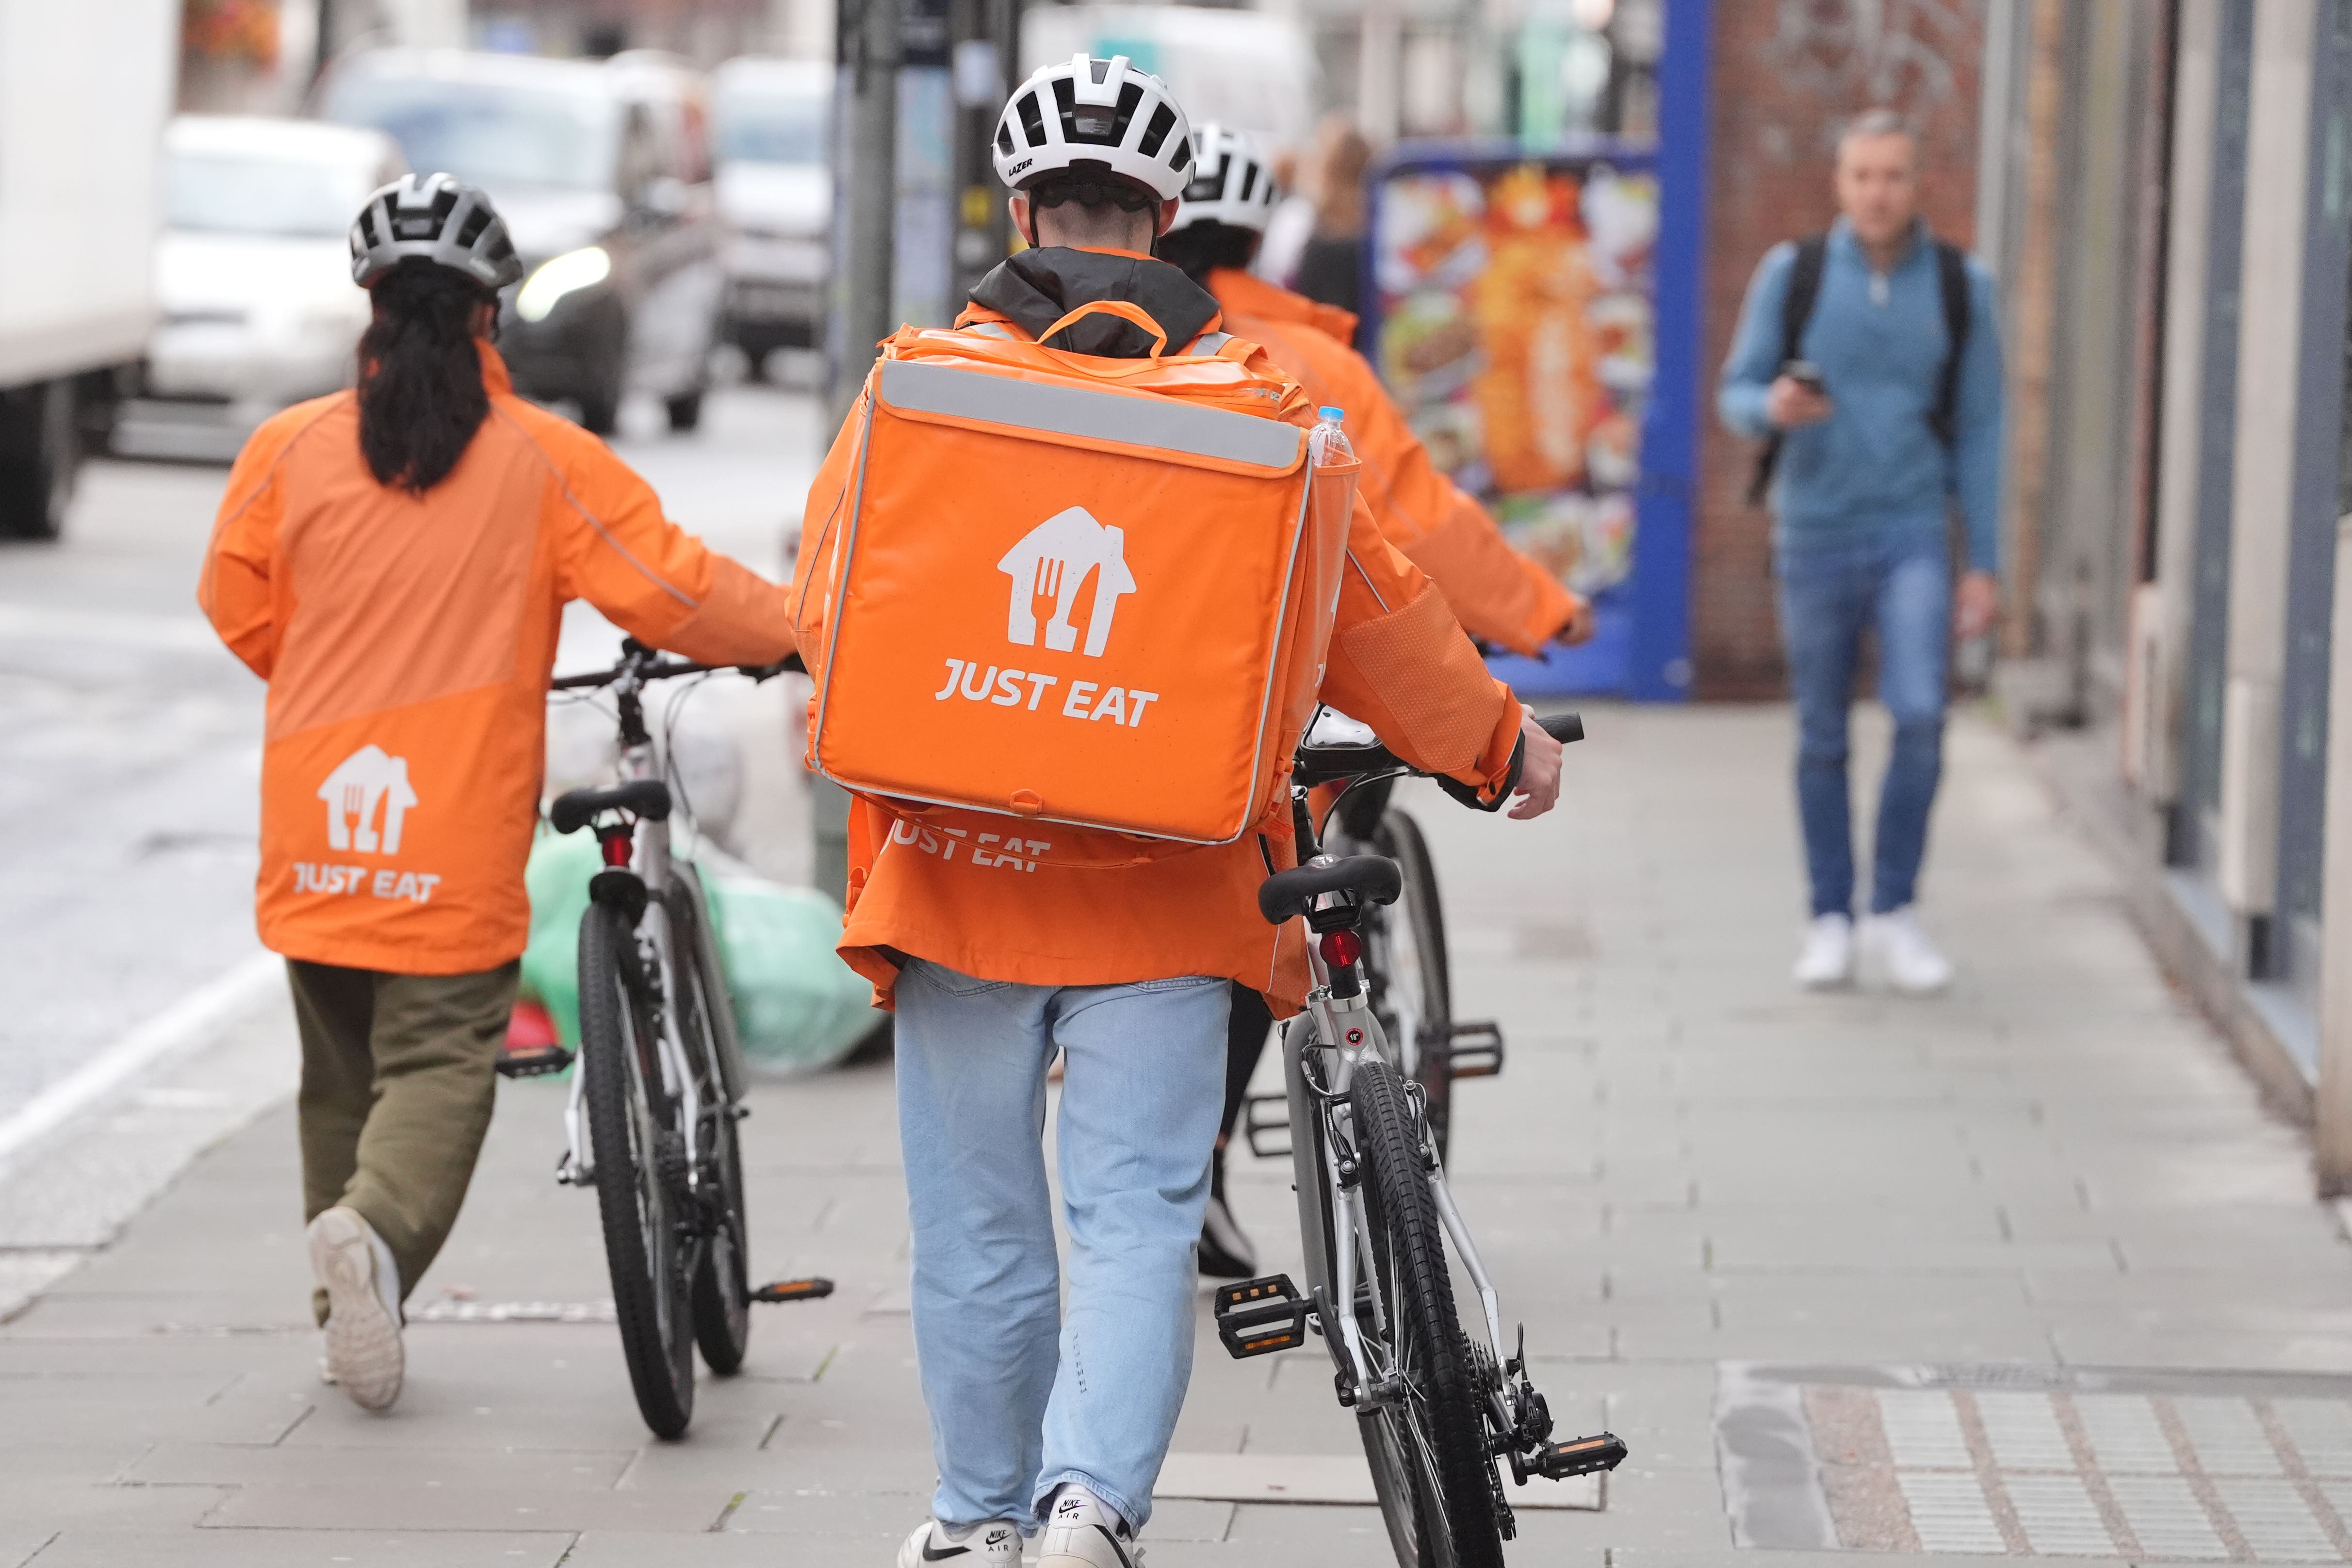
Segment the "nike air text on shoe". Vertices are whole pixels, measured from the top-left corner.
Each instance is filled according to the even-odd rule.
[[[1918,925],[1911,907],[1868,917],[1862,925],[1861,946],[1867,960],[1896,990],[1922,995],[1943,991],[1954,978],[1954,969]]]
[[[1132,1531],[1121,1516],[1082,1486],[1066,1483],[1057,1489],[1049,1510],[1041,1541],[1037,1568],[1136,1568],[1142,1563],[1142,1550],[1135,1544]]]
[[[397,1270],[388,1247],[356,1210],[338,1205],[323,1212],[309,1226],[308,1241],[315,1279],[329,1294],[329,1318],[324,1331],[328,1373],[360,1407],[377,1412],[390,1406],[400,1394],[404,1373]]]
[[[1792,973],[1797,983],[1807,989],[1823,989],[1845,985],[1852,981],[1854,964],[1853,924],[1846,914],[1828,913],[1815,916],[1806,927],[1801,952]]]
[[[948,1563],[958,1568],[1020,1568],[1022,1538],[1013,1521],[999,1520],[974,1526],[961,1534],[953,1534],[935,1520],[926,1521],[908,1538],[898,1555],[897,1568],[923,1568],[927,1564]]]

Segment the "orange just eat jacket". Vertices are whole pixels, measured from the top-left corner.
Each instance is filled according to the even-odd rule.
[[[1295,863],[1289,832],[1250,833],[1239,840],[1118,868],[1070,868],[992,854],[978,837],[936,831],[857,798],[851,808],[849,903],[841,954],[877,986],[877,1005],[889,1005],[902,956],[920,957],[983,980],[1048,985],[1097,985],[1212,974],[1264,991],[1278,1015],[1297,1011],[1308,986],[1302,924],[1267,925],[1256,910],[1255,891],[1270,872]],[[1509,776],[1522,711],[1508,689],[1488,676],[1433,584],[1386,543],[1360,498],[1354,508],[1321,695],[1369,724],[1406,759],[1496,795]],[[855,487],[863,402],[845,425],[809,492],[793,588],[800,641],[821,689],[828,639],[824,623],[835,526]],[[975,306],[959,324],[990,323],[1026,337],[1007,317]],[[919,712],[908,717],[907,743],[924,744]],[[1019,474],[975,476],[975,482],[1017,484]]]
[[[1580,613],[1582,602],[1541,564],[1512,549],[1481,505],[1438,470],[1372,367],[1349,346],[1356,322],[1351,313],[1300,296],[1240,269],[1216,268],[1205,279],[1223,312],[1225,330],[1259,345],[1319,404],[1343,407],[1351,445],[1364,468],[1359,484],[1389,542],[1436,581],[1455,616],[1471,634],[1522,655],[1533,656]]]
[[[639,639],[708,663],[769,663],[793,650],[786,595],[666,520],[654,491],[593,436],[513,395],[504,363],[486,342],[479,346],[491,410],[451,474],[422,497],[378,484],[360,454],[356,396],[348,391],[299,405],[268,420],[247,443],[232,471],[204,566],[198,601],[228,647],[268,683],[257,919],[264,943],[290,958],[409,974],[460,973],[497,966],[524,951],[530,912],[522,878],[541,793],[546,695],[563,604],[583,597]]]

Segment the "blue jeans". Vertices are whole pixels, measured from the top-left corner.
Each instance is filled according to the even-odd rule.
[[[1950,568],[1945,532],[1939,528],[1780,548],[1780,615],[1798,717],[1797,794],[1806,847],[1813,915],[1853,912],[1854,872],[1849,784],[1849,700],[1863,632],[1874,626],[1880,659],[1880,698],[1894,721],[1893,749],[1878,800],[1871,912],[1885,913],[1913,902],[1940,770],[1951,616]]]
[[[908,963],[897,989],[896,1047],[900,1123],[913,1232],[912,1321],[940,1478],[932,1511],[952,1529],[1003,1518],[1032,1527],[1057,1485],[1080,1482],[1140,1530],[1190,1378],[1194,1328],[1195,1260],[1222,1103],[1229,988],[1223,978],[1192,977],[1082,988],[981,981],[921,959]],[[1068,1311],[1062,1311],[1052,1204],[1042,1149],[1048,1066],[1057,1046],[1066,1061],[1060,1107],[1059,1171],[1070,1248]]]

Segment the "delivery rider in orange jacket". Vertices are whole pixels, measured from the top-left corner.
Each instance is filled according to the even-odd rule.
[[[901,1546],[899,1568],[955,1557],[975,1568],[1015,1568],[1022,1534],[1043,1529],[1037,1568],[1120,1568],[1130,1563],[1189,1375],[1199,1230],[1222,1088],[1229,982],[1253,986],[1293,1012],[1308,989],[1301,938],[1264,923],[1255,896],[1269,871],[1293,861],[1288,834],[1258,835],[1111,869],[992,863],[857,801],[851,824],[851,896],[842,951],[896,1007],[899,1111],[913,1233],[913,1322],[940,1480],[931,1512]],[[1073,308],[1102,300],[1136,306],[1180,353],[1219,326],[1217,301],[1147,248],[1173,216],[1192,163],[1185,120],[1162,82],[1125,60],[1079,58],[1043,68],[1013,93],[993,140],[997,174],[1014,188],[1013,219],[1031,244],[976,286],[963,330],[1039,340],[1074,355],[1135,361],[1154,353],[1154,335],[1130,320],[1097,312],[1055,330]],[[1496,800],[1518,789],[1521,817],[1549,810],[1558,792],[1559,750],[1483,667],[1434,584],[1387,544],[1362,504],[1355,506],[1322,689],[1405,755]],[[800,640],[821,688],[833,541],[856,487],[858,411],[810,490],[794,590]],[[1065,1061],[1059,1155],[1070,1247],[1066,1311],[1040,1139],[1047,1067],[1058,1048]],[[1020,471],[973,476],[975,483],[1019,486]],[[1139,487],[1161,480],[1151,459],[1137,457]]]
[[[299,1117],[310,1252],[321,1291],[330,1371],[357,1403],[380,1409],[397,1397],[403,1373],[400,1303],[440,1248],[458,1212],[484,1131],[530,911],[522,879],[541,788],[544,705],[563,604],[583,597],[639,639],[708,662],[769,663],[793,650],[786,595],[666,521],[653,490],[593,437],[518,397],[488,338],[499,291],[522,275],[504,226],[481,193],[434,174],[408,177],[373,195],[351,232],[353,279],[373,297],[356,388],[288,408],[257,429],[234,466],[205,563],[198,600],[226,645],[268,683],[257,910],[262,941],[287,957],[303,1047]]]
[[[1259,344],[1320,404],[1344,408],[1350,443],[1362,467],[1360,485],[1386,539],[1436,583],[1460,623],[1475,636],[1523,655],[1535,655],[1549,642],[1580,643],[1592,635],[1591,606],[1540,563],[1511,548],[1483,507],[1439,470],[1370,365],[1350,346],[1357,321],[1351,313],[1282,289],[1248,272],[1278,196],[1271,166],[1245,135],[1206,123],[1195,130],[1193,174],[1171,229],[1158,241],[1154,253],[1178,266],[1218,300],[1226,330]],[[1224,1156],[1271,1026],[1273,1016],[1253,994],[1237,988],[1231,1013],[1225,1104],[1200,1249],[1203,1271],[1236,1279],[1258,1273],[1253,1247],[1224,1199]],[[1377,819],[1388,797],[1383,789],[1357,791],[1349,797],[1349,824]]]

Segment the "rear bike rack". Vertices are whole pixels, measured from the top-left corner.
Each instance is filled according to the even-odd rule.
[[[1457,1022],[1452,1026],[1447,1047],[1452,1077],[1457,1079],[1499,1076],[1505,1062],[1504,1037],[1497,1023],[1492,1021]]]

